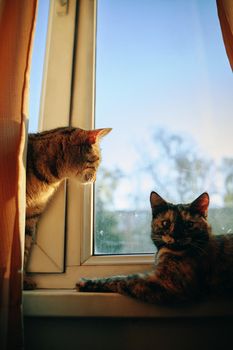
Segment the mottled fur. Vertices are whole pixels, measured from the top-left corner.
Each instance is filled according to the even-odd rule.
[[[207,213],[209,202],[209,197],[207,193],[204,193],[190,204],[182,204],[176,205],[167,202],[156,193],[152,191],[150,199],[152,210],[152,230],[151,237],[158,250],[155,257],[155,267],[151,272],[124,276],[117,276],[105,278],[89,279],[81,279],[77,284],[78,291],[105,292],[116,292],[134,297],[141,300],[152,303],[169,304],[174,304],[193,301],[206,297],[211,294],[220,295],[232,295],[233,289],[233,234],[215,236],[211,234],[211,229],[207,221]]]
[[[86,131],[79,128],[63,127],[35,134],[29,134],[28,141],[27,161],[26,184],[26,214],[25,247],[25,253],[24,266],[26,267],[31,248],[33,237],[35,234],[36,225],[47,204],[62,181],[67,178],[74,178],[83,184],[95,181],[97,169],[100,163],[101,158],[99,144],[101,138],[111,131],[111,129],[101,129]],[[33,287],[33,283],[29,279],[25,279],[25,288],[29,288]]]

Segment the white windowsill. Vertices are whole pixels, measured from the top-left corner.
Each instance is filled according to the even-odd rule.
[[[33,291],[23,291],[23,301],[24,315],[34,317],[151,317],[157,318],[176,317],[220,317],[233,316],[233,300],[222,300],[224,299],[211,300],[184,307],[179,307],[173,308],[147,304],[135,300],[115,293],[79,293],[74,290],[37,290]]]

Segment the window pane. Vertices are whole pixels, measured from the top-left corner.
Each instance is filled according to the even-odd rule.
[[[233,160],[232,115],[233,105],[232,92],[233,84],[232,75],[223,44],[217,13],[215,0],[179,0],[175,1],[165,0],[98,0],[96,96],[96,127],[113,127],[113,132],[102,142],[103,160],[98,175],[95,190],[95,254],[114,254],[154,252],[154,247],[150,240],[150,222],[151,218],[149,198],[150,192],[154,190],[167,200],[175,203],[192,201],[204,191],[208,191],[211,197],[210,218],[216,233],[229,232],[233,229],[230,222],[233,212]]]
[[[30,81],[30,87],[29,110],[29,132],[37,132],[38,128],[39,117],[40,103],[41,90],[42,86],[43,70],[45,51],[46,44],[47,28],[49,9],[49,0],[39,0],[35,34],[33,47],[31,68]]]

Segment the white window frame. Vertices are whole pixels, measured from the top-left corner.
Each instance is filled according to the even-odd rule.
[[[43,85],[42,89],[40,131],[60,126],[70,125],[87,129],[94,129],[95,101],[95,63],[96,41],[96,14],[97,0],[68,0],[68,11],[61,15],[58,10],[59,1],[51,0],[48,33]],[[38,234],[38,240],[43,236],[44,243],[50,245],[52,250],[57,244],[60,248],[60,268],[52,267],[50,263],[53,259],[48,259],[44,267],[44,257],[40,257],[40,253],[35,245],[28,271],[33,272],[38,288],[74,288],[77,281],[82,277],[93,277],[117,274],[125,274],[137,271],[143,271],[151,268],[154,259],[152,254],[144,255],[93,256],[93,185],[80,185],[74,180],[69,180],[67,185],[60,189],[41,221]],[[53,239],[49,240],[50,231],[55,227],[55,231],[59,229],[56,224],[59,221],[60,233],[59,243],[54,231]],[[64,248],[66,248],[64,268],[62,263]],[[63,55],[56,56],[61,51],[67,54]],[[62,30],[64,37],[59,36]],[[62,231],[66,226],[66,234]],[[77,6],[77,15],[75,15]]]
[[[50,3],[45,56],[40,110],[39,131],[47,130],[61,126],[68,126],[69,122],[72,78],[73,53],[75,29],[76,1],[70,1],[68,11],[62,14],[60,1],[51,0]],[[65,184],[62,184],[39,222],[35,245],[33,247],[28,268],[28,272],[61,273],[65,270],[64,261],[65,232],[66,188]]]

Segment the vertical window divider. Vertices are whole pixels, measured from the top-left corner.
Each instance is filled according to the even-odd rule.
[[[95,66],[96,24],[96,0],[78,0],[78,9],[76,21],[76,36],[73,73],[72,96],[71,111],[70,115],[71,125],[75,127],[80,127],[84,129],[90,129],[94,128],[95,96]],[[67,263],[68,266],[81,264],[92,256],[93,252],[93,239],[92,235],[93,225],[93,185],[80,185],[71,180],[69,181],[68,198],[68,226]],[[74,256],[74,246],[78,247],[78,253]]]

